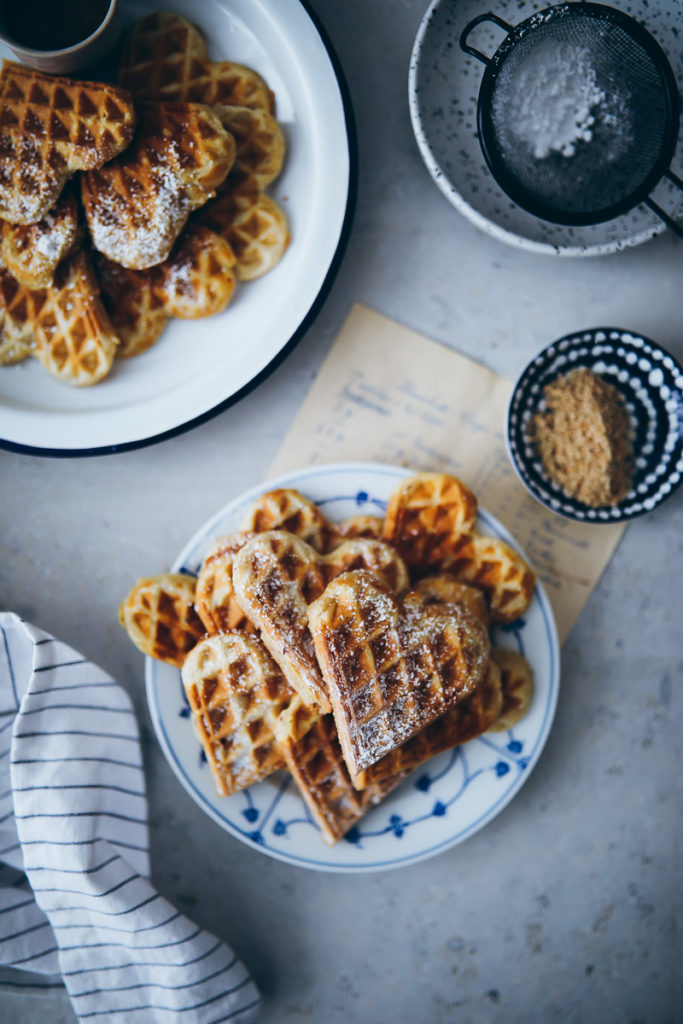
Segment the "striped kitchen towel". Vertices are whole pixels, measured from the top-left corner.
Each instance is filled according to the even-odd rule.
[[[227,945],[186,918],[152,887],[150,882],[147,804],[136,717],[126,692],[112,678],[70,648],[11,613],[0,613],[0,990],[37,992],[65,984],[79,1020],[120,1024],[169,1024],[182,1018],[183,1024],[245,1023],[255,1020],[260,997],[249,973]]]

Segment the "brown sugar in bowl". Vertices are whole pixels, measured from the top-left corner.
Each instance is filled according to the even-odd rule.
[[[683,370],[671,354],[647,338],[620,328],[595,328],[561,338],[542,349],[524,368],[513,388],[507,410],[506,439],[508,453],[516,473],[531,495],[552,512],[575,521],[600,523],[625,521],[652,510],[674,492],[683,475]],[[619,393],[619,403],[629,424],[628,435],[610,419],[611,430],[620,436],[611,438],[601,466],[592,467],[589,490],[571,494],[566,485],[580,477],[586,461],[596,456],[580,450],[576,466],[568,468],[569,476],[555,473],[555,480],[544,463],[538,441],[538,416],[547,414],[544,390],[558,380],[579,369],[588,370]],[[622,468],[602,491],[594,481],[605,476],[606,455],[616,456]],[[563,430],[576,411],[571,400],[564,410]],[[591,498],[591,503],[580,499],[577,494]],[[590,423],[583,434],[591,436]]]

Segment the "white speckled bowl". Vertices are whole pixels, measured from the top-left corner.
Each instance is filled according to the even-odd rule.
[[[506,435],[508,453],[517,474],[532,496],[551,511],[571,520],[592,523],[613,523],[629,520],[651,511],[673,493],[683,477],[683,370],[670,354],[650,340],[621,329],[603,327],[565,336],[540,351],[523,370],[514,387],[508,405]],[[586,367],[599,374],[622,393],[631,420],[635,467],[632,489],[617,506],[593,508],[570,497],[549,479],[528,436],[532,417],[541,405],[543,389],[553,378],[579,367]]]
[[[409,99],[412,124],[420,152],[432,178],[449,201],[479,228],[501,241],[538,253],[568,256],[597,256],[642,243],[664,232],[665,224],[644,205],[608,222],[586,226],[565,226],[540,220],[513,203],[498,186],[486,166],[477,135],[477,104],[483,66],[459,48],[460,31],[476,16],[491,10],[515,26],[548,4],[534,0],[433,0],[421,23],[412,52],[409,77]],[[642,23],[663,48],[674,70],[680,69],[683,61],[683,4],[664,0],[612,0],[612,4]],[[656,187],[653,197],[676,220],[683,216],[683,194],[665,182]],[[505,34],[493,25],[480,25],[471,42],[489,55],[494,53]],[[681,178],[683,174],[683,144],[680,139],[670,169]]]

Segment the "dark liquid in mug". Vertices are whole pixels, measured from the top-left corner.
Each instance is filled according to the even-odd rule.
[[[105,18],[110,5],[110,0],[0,0],[0,31],[19,45],[32,49],[49,51],[64,49],[83,41],[97,29]]]

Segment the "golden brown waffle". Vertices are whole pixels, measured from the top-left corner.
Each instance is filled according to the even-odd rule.
[[[121,339],[120,357],[131,357],[146,351],[160,336],[170,317],[193,319],[210,316],[223,311],[231,300],[236,283],[233,269],[235,258],[229,245],[224,239],[204,227],[190,226],[180,236],[167,259],[157,266],[138,271],[125,268],[98,253],[96,264],[105,306]]]
[[[266,777],[284,765],[284,759],[274,733],[277,717],[290,703],[293,693],[259,639],[234,632],[229,632],[205,638],[188,654],[181,671],[185,691],[192,710],[192,721],[212,770],[217,792],[221,795],[229,795]]]
[[[380,517],[361,514],[349,518],[336,526],[334,544],[338,544],[348,539],[355,539],[360,538],[381,540],[383,538],[384,520]]]
[[[0,365],[8,365],[21,361],[34,353],[36,342],[33,327],[33,320],[36,309],[32,301],[32,293],[22,286],[0,265]]]
[[[386,755],[379,761],[353,779],[354,786],[361,789],[379,782],[398,773],[407,774],[431,758],[468,741],[493,728],[503,708],[503,690],[500,670],[496,662],[490,657],[485,677],[473,692],[440,717],[428,725],[409,740]]]
[[[526,658],[518,652],[501,648],[493,648],[491,654],[492,658],[500,669],[502,680],[503,703],[500,715],[491,727],[492,731],[506,731],[514,726],[526,713],[532,701],[535,687],[532,668]]]
[[[519,553],[499,539],[474,533],[459,550],[457,557],[449,569],[458,579],[481,588],[487,597],[492,624],[504,624],[513,621],[525,613],[532,599],[536,580],[535,574]]]
[[[214,113],[202,105],[189,103],[146,103],[138,105],[139,124],[133,141],[125,153],[103,167],[85,174],[82,179],[82,196],[88,228],[95,247],[110,259],[130,269],[142,269],[158,264],[167,258],[190,213],[211,198],[234,162],[235,144]]]
[[[188,101],[213,106],[219,104],[262,108],[273,113],[275,99],[261,76],[251,69],[231,61],[209,62],[205,41],[197,28],[181,16],[170,13],[154,13],[142,18],[134,25],[125,42],[119,73],[119,82],[138,99],[144,98]]]
[[[321,717],[316,711],[295,700],[279,717],[275,726],[276,735],[288,767],[306,803],[326,842],[333,845],[369,810],[406,777],[401,773],[377,783],[369,783],[361,793],[354,788],[342,754],[333,716],[328,714]]]
[[[419,473],[405,480],[392,493],[387,508],[383,538],[396,547],[410,569],[422,575],[435,570],[448,570],[453,563],[464,541],[472,531],[476,522],[477,504],[476,496],[456,478],[442,473]]]
[[[335,528],[326,518],[316,504],[295,489],[283,488],[265,493],[254,502],[242,522],[242,529],[247,532],[260,533],[275,530],[282,530],[298,536],[321,554],[326,553],[332,546]]]
[[[194,609],[196,579],[189,575],[167,573],[139,580],[129,593],[119,609],[119,620],[134,644],[146,655],[181,668],[188,653],[204,634],[204,629]]]
[[[281,129],[275,117],[265,109],[236,106],[218,105],[213,108],[224,127],[236,140],[236,156],[234,164],[224,184],[219,190],[229,191],[247,187],[256,191],[263,191],[277,178],[282,169],[285,153],[285,140]]]
[[[226,240],[206,228],[191,224],[181,235],[172,250],[168,259],[154,269],[156,286],[165,301],[167,312],[172,316],[184,319],[204,318],[222,312],[228,305],[233,295],[236,282],[234,271],[235,256]]]
[[[47,288],[52,282],[55,271],[62,259],[76,251],[82,238],[82,230],[79,224],[76,197],[71,187],[66,186],[54,207],[36,224],[11,224],[7,221],[0,222],[0,261],[19,284],[31,289]]]
[[[254,536],[236,553],[233,564],[233,584],[239,605],[260,630],[263,641],[293,687],[307,704],[313,704],[325,713],[331,709],[317,662],[308,625],[308,605],[324,591],[325,581],[317,552],[298,537],[281,531],[269,531]]]
[[[41,220],[55,204],[66,182],[76,171],[97,168],[124,150],[131,140],[135,125],[135,114],[130,95],[118,87],[95,82],[79,81],[48,75],[6,60],[0,73],[0,217],[15,224],[32,224]]]
[[[367,571],[348,572],[333,580],[307,611],[316,652],[332,706],[344,757],[353,777],[404,742],[474,690],[486,674],[490,647],[487,631],[475,617],[455,605],[425,604],[419,594],[413,591],[401,603]]]
[[[212,634],[227,631],[257,632],[256,626],[251,622],[238,603],[235,595],[233,583],[233,563],[236,554],[253,535],[248,533],[238,533],[219,538],[208,551],[198,575],[195,602],[197,612],[208,634]]]
[[[234,250],[236,258],[236,277],[242,281],[250,281],[262,276],[279,263],[290,242],[289,226],[284,212],[270,196],[248,188],[227,192],[205,205],[196,216],[197,221],[224,237]]]
[[[315,504],[295,489],[282,488],[265,493],[253,503],[243,522],[243,532],[219,538],[206,555],[198,578],[196,604],[198,612],[208,633],[219,632],[226,629],[237,629],[251,632],[257,629],[241,609],[235,596],[232,575],[234,555],[253,534],[277,530],[283,530],[299,537],[321,554],[351,539],[377,539],[381,534],[382,519],[358,516],[337,527],[330,523]],[[395,571],[394,589],[399,590],[407,586],[401,565],[383,546],[375,551],[377,566],[383,560],[385,571]],[[357,554],[351,546],[343,551],[340,559],[333,560],[337,569],[323,568],[324,579],[328,579],[350,567],[347,561]]]
[[[391,546],[381,541],[364,538],[357,538],[344,541],[319,560],[326,583],[343,573],[359,570],[368,570],[375,579],[394,594],[400,594],[407,590],[410,584],[409,576],[403,560]]]
[[[358,539],[346,542],[326,555],[321,555],[297,536],[283,531],[256,533],[235,555],[233,565],[233,581],[238,604],[259,629],[264,642],[292,685],[308,704],[313,704],[325,713],[331,709],[316,657],[308,625],[308,605],[322,594],[328,581],[352,568],[368,569],[388,589],[404,590],[408,582],[407,571],[396,551],[381,542]]]
[[[141,354],[149,349],[161,336],[169,318],[164,297],[154,288],[148,271],[130,270],[108,259],[101,254],[95,253],[95,267],[101,289],[103,302],[120,339],[120,344],[117,354],[117,358],[130,358]]]
[[[487,603],[483,591],[473,586],[459,582],[452,576],[442,574],[437,576],[425,577],[417,582],[414,589],[421,595],[425,603],[450,603],[463,606],[487,627],[489,623],[489,615]]]
[[[87,256],[82,251],[59,264],[52,285],[45,289],[31,290],[21,286],[6,272],[0,269],[0,361],[10,362],[30,354],[36,357],[51,374],[64,382],[77,386],[89,386],[102,379],[110,370],[118,345],[118,338],[100,299],[99,288]]]

